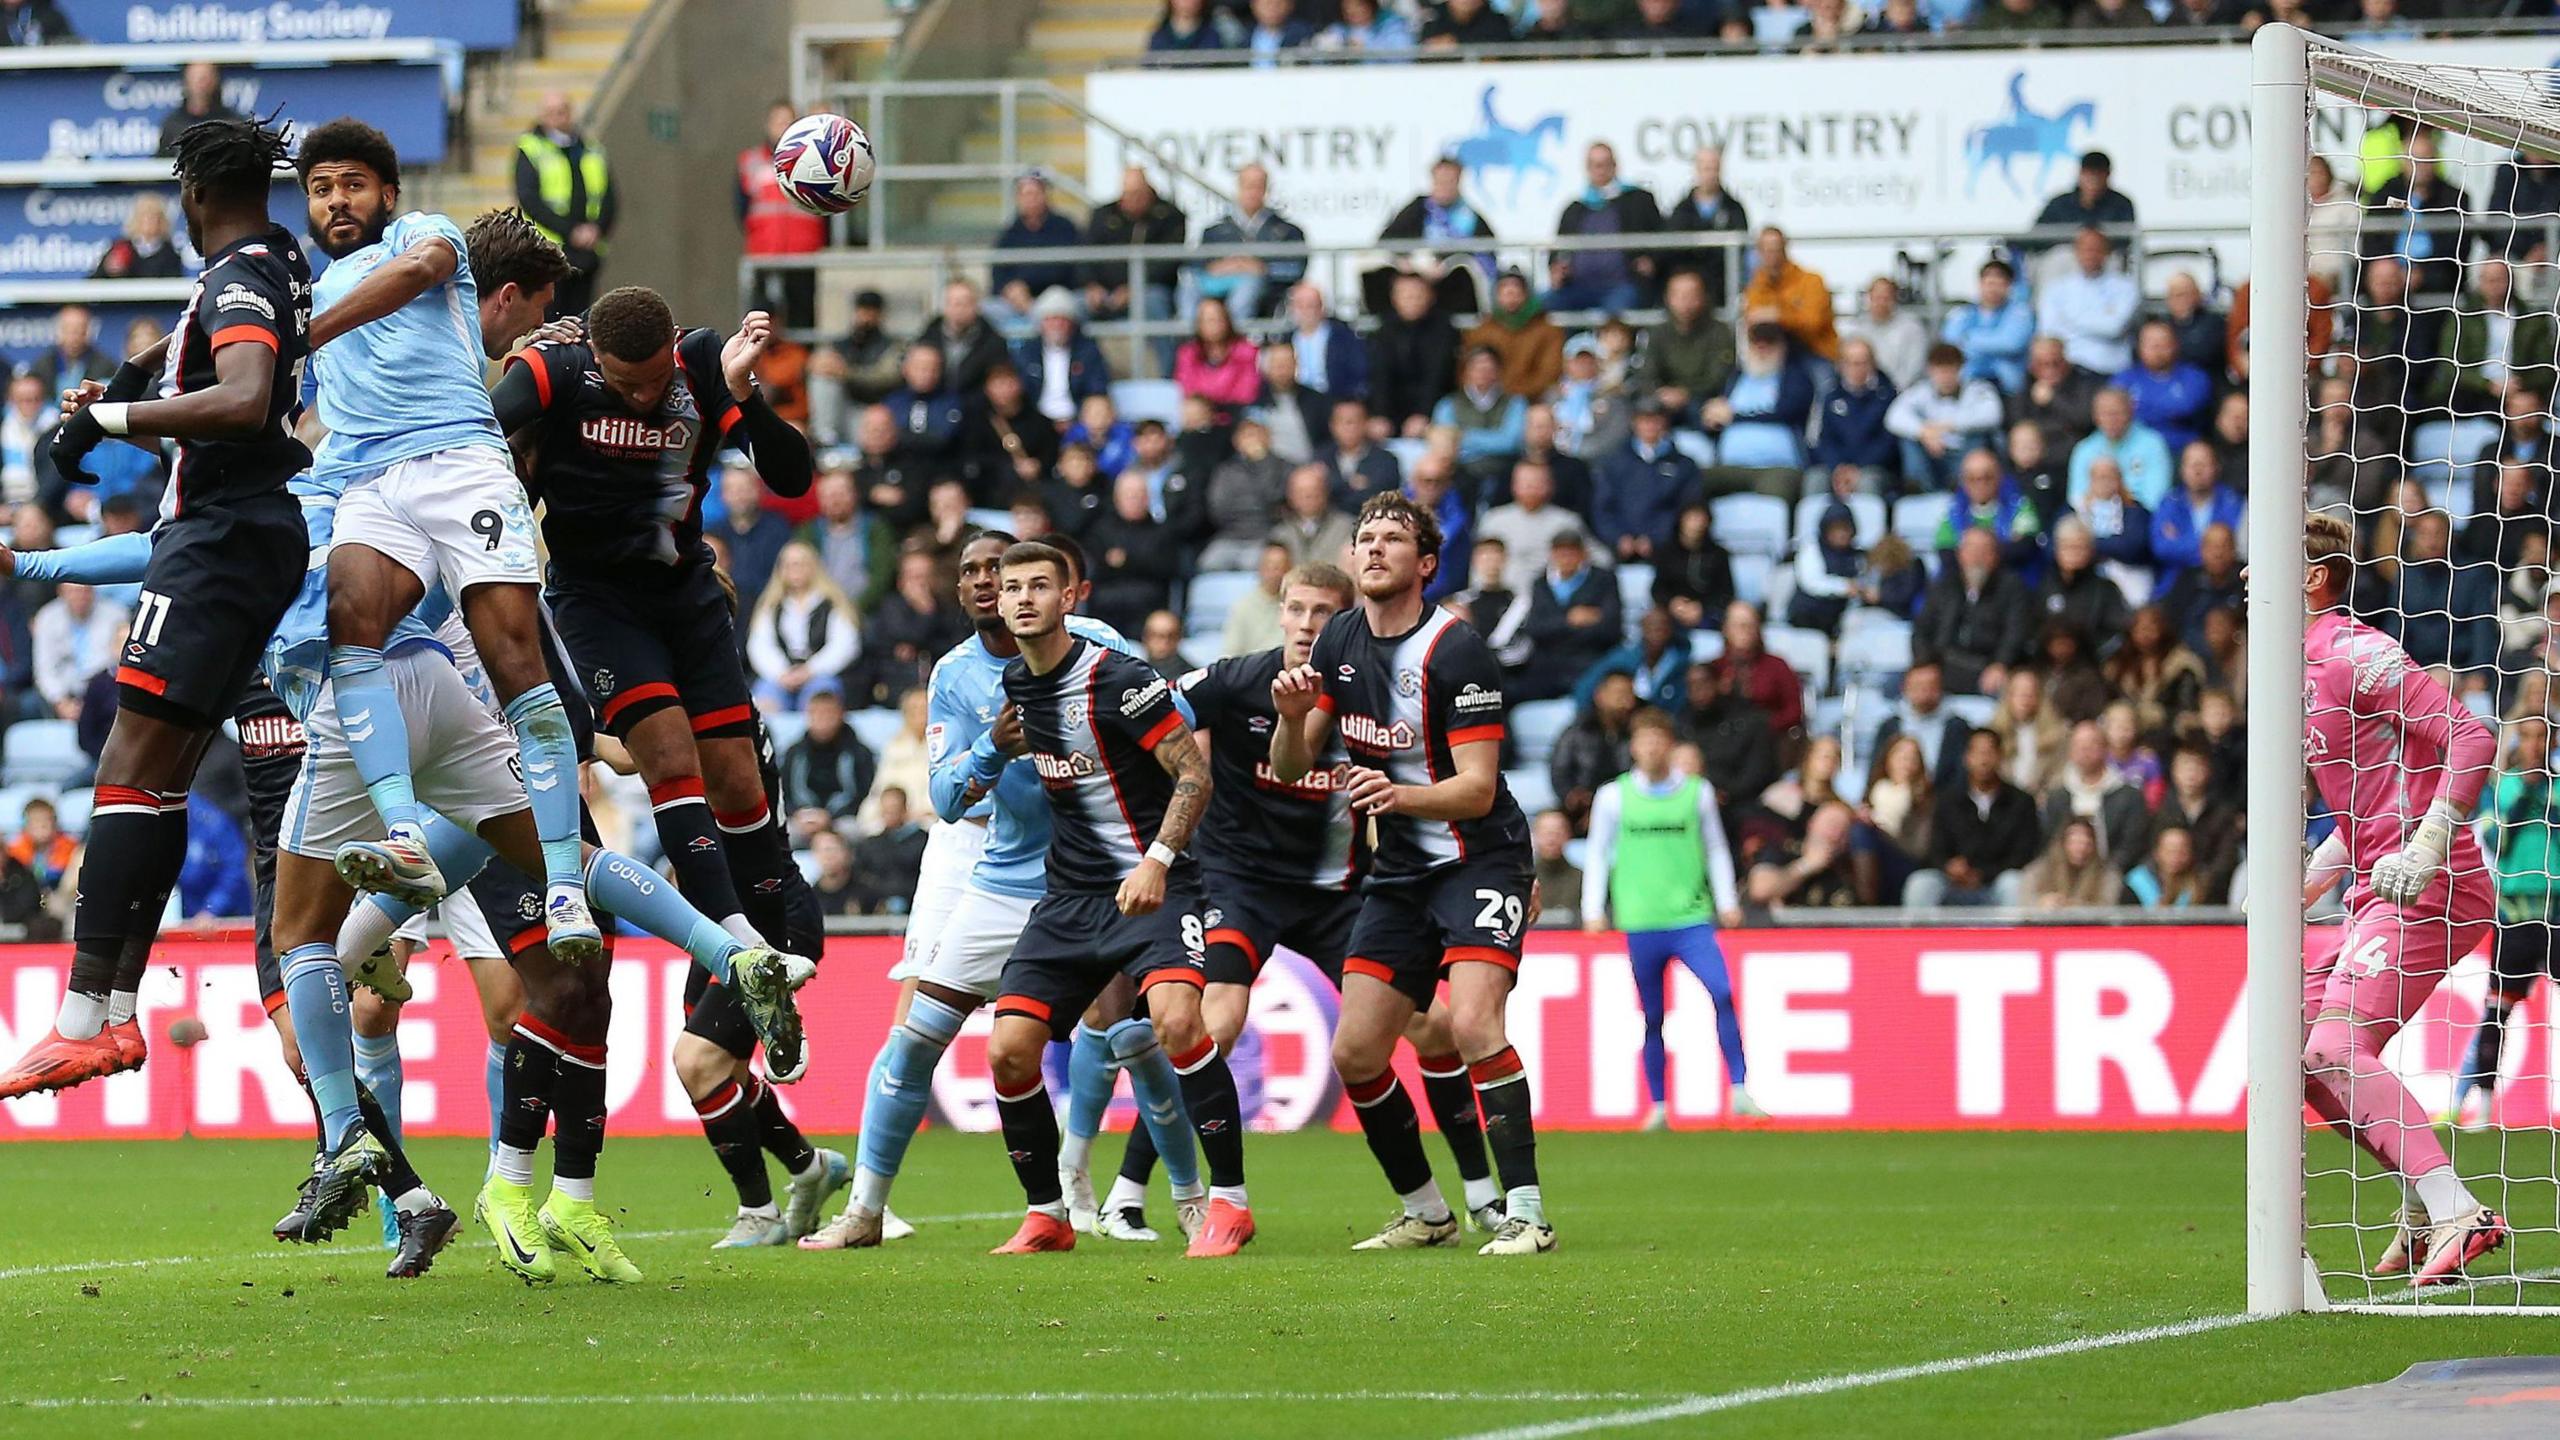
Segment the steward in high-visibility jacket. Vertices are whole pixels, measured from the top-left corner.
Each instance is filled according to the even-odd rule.
[[[538,229],[563,247],[572,262],[573,273],[559,282],[553,314],[582,314],[592,297],[606,242],[615,220],[616,196],[603,150],[589,143],[577,129],[564,96],[547,99],[540,119],[519,138],[515,168],[516,202]]]

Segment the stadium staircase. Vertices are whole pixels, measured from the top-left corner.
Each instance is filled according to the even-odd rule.
[[[434,177],[419,201],[465,222],[487,210],[513,204],[513,167],[516,142],[546,93],[564,91],[580,114],[585,115],[631,35],[658,0],[547,0],[538,38],[531,33],[515,53],[491,59],[473,70],[466,103],[468,142],[462,161]]]
[[[1011,77],[1043,80],[1071,96],[1082,96],[1084,77],[1093,70],[1140,53],[1163,8],[1157,0],[1042,0],[1025,42],[1005,70]],[[1003,187],[941,186],[926,209],[924,241],[952,243],[983,243],[1005,225],[1010,213],[1010,192]],[[1082,121],[1054,105],[1025,106],[1016,127],[1021,163],[1080,179],[1085,165],[1085,133]],[[998,107],[989,103],[964,137],[959,160],[983,164],[999,162],[1003,155]]]

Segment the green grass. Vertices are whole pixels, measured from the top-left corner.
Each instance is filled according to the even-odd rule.
[[[574,1281],[531,1291],[500,1273],[475,1227],[425,1280],[386,1282],[379,1250],[353,1243],[304,1252],[266,1241],[308,1153],[292,1143],[24,1144],[0,1152],[0,1435],[300,1435],[561,1433],[721,1437],[817,1430],[870,1436],[1048,1435],[1072,1424],[1119,1436],[1454,1436],[2227,1314],[2242,1306],[2242,1140],[2231,1135],[1809,1135],[1774,1133],[1549,1137],[1541,1151],[1563,1248],[1542,1260],[1493,1262],[1466,1251],[1350,1256],[1392,1206],[1357,1136],[1255,1137],[1251,1150],[1260,1241],[1232,1263],[1184,1263],[1176,1249],[1089,1242],[1071,1255],[998,1260],[982,1253],[1010,1233],[1009,1212],[1015,1192],[995,1139],[934,1133],[918,1142],[897,1205],[925,1223],[916,1239],[870,1254],[706,1251],[728,1210],[718,1172],[698,1140],[615,1141],[605,1153],[604,1192],[648,1281],[621,1291]],[[2554,1350],[2560,1325],[2537,1319],[2316,1316],[1739,1407],[1618,1432],[1640,1435],[2110,1435],[2212,1411],[2380,1380],[2424,1359]],[[2559,1264],[2548,1183],[2515,1187],[2523,1266]],[[481,1163],[468,1142],[431,1142],[419,1158],[461,1209]],[[470,1402],[476,1397],[614,1397],[616,1408]],[[168,1399],[282,1401],[276,1408],[166,1405]],[[185,1263],[38,1271],[177,1256]]]

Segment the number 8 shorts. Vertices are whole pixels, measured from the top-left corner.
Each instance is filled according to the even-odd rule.
[[[465,446],[399,461],[371,479],[350,486],[336,507],[333,545],[361,545],[379,551],[410,571],[429,590],[440,582],[457,603],[469,588],[484,583],[538,584],[540,577],[532,509],[505,449],[484,446]]]
[[[1392,985],[1420,1008],[1429,1006],[1446,965],[1469,961],[1487,962],[1517,971],[1533,878],[1524,847],[1516,860],[1499,856],[1458,862],[1415,878],[1384,883],[1371,879],[1352,930],[1343,975],[1365,975]]]

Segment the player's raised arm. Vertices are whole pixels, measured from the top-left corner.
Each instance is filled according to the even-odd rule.
[[[309,342],[313,350],[360,326],[389,316],[435,287],[450,281],[457,271],[461,254],[452,240],[443,234],[428,234],[381,265],[311,322]]]
[[[1313,767],[1313,757],[1322,751],[1330,737],[1333,716],[1322,704],[1323,687],[1320,673],[1313,664],[1284,669],[1274,679],[1271,694],[1278,722],[1273,726],[1270,761],[1275,778],[1290,785],[1302,779]]]
[[[773,332],[770,314],[756,310],[745,316],[737,333],[724,344],[720,357],[722,379],[738,407],[738,437],[767,488],[788,499],[806,494],[815,482],[815,461],[806,435],[772,409],[755,381],[754,367],[765,351]]]

